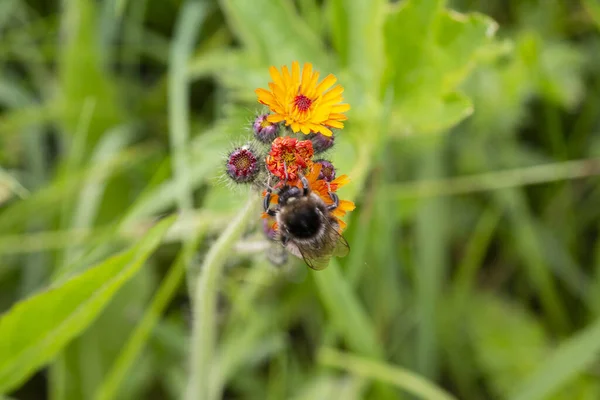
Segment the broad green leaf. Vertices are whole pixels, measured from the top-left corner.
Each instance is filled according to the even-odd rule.
[[[231,28],[248,49],[250,54],[255,60],[276,65],[288,65],[294,60],[318,63],[325,61],[327,56],[323,45],[320,39],[300,17],[293,8],[292,3],[284,0],[258,0],[250,2],[243,0],[221,0],[220,4]]]
[[[136,274],[149,256],[160,243],[163,236],[174,220],[172,216],[162,221],[149,231],[142,240],[128,251],[112,257],[83,273],[15,305],[0,320],[0,393],[5,393],[16,387],[31,375],[38,368],[50,361],[66,344],[89,326],[108,303],[119,288]]]
[[[443,1],[438,0],[420,1],[407,0],[388,14],[385,24],[386,51],[388,58],[386,81],[393,85],[398,106],[398,112],[406,131],[430,132],[442,130],[451,126],[469,114],[472,107],[469,101],[454,91],[475,65],[479,57],[492,42],[492,37],[496,28],[495,22],[480,14],[463,15],[443,8]]]

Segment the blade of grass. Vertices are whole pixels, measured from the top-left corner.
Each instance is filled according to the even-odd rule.
[[[62,208],[64,221],[63,227],[66,230],[80,230],[91,231],[100,208],[109,175],[103,171],[99,171],[98,174],[91,174],[80,191],[75,204],[71,204],[69,208]],[[90,159],[92,164],[101,163],[106,161],[123,150],[130,138],[130,133],[125,127],[120,127],[113,130],[102,137],[93,154]],[[83,250],[74,245],[65,248],[62,256],[62,260],[54,274],[55,279],[69,273],[69,268],[77,258],[81,256]],[[71,203],[65,200],[64,204],[69,204]],[[78,167],[72,165],[69,169]]]
[[[189,166],[186,149],[190,134],[189,120],[190,116],[189,109],[189,84],[187,72],[187,65],[193,50],[195,41],[206,14],[206,9],[203,3],[188,0],[181,9],[176,24],[174,41],[171,46],[169,69],[169,130],[171,149],[173,154],[172,163],[176,184],[176,190],[178,194],[178,206],[181,212],[186,212],[192,209],[193,201],[189,175]]]
[[[485,210],[481,216],[466,247],[464,254],[460,262],[453,280],[453,287],[455,307],[459,313],[466,312],[467,300],[475,285],[476,276],[478,268],[482,266],[484,258],[489,246],[494,233],[500,221],[502,214],[497,208],[490,207]]]
[[[328,268],[313,275],[321,300],[324,304],[339,335],[343,337],[349,348],[358,353],[375,358],[382,358],[383,350],[377,340],[374,327],[362,305],[353,292],[349,282],[342,274],[338,263],[334,258]]]
[[[566,333],[569,322],[568,314],[562,302],[549,268],[544,257],[544,251],[534,225],[534,221],[523,193],[516,189],[507,189],[497,193],[495,200],[498,205],[506,210],[513,232],[516,247],[523,258],[523,267],[528,278],[539,297],[543,308],[554,328],[559,332]]]
[[[597,360],[600,353],[600,318],[588,327],[563,342],[528,380],[517,387],[514,394],[509,397],[510,400],[540,400],[549,398],[559,389]]]
[[[438,299],[447,266],[445,254],[447,240],[445,219],[447,214],[444,202],[438,198],[432,198],[424,201],[417,213],[416,220],[416,237],[417,243],[416,264],[416,296],[418,320],[417,361],[418,370],[427,377],[433,378],[437,376],[439,367],[436,325],[436,314]],[[441,137],[434,137],[435,142],[424,157],[421,166],[422,176],[426,178],[434,178],[440,176],[443,170],[443,162],[444,142]]]
[[[456,195],[530,185],[556,181],[581,178],[600,174],[600,159],[596,158],[547,164],[503,171],[497,171],[475,175],[445,179],[410,182],[394,185],[392,193],[398,198],[417,198]]]
[[[141,146],[136,148],[131,148],[115,155],[105,162],[101,162],[79,171],[74,171],[67,176],[56,179],[48,186],[39,190],[24,201],[18,202],[3,209],[0,215],[0,232],[7,232],[14,233],[18,224],[24,224],[31,212],[44,209],[44,217],[50,218],[58,211],[64,201],[81,189],[91,175],[106,174],[113,175],[124,171],[149,156],[155,149]]]
[[[408,370],[397,366],[393,366],[366,358],[352,355],[348,353],[344,353],[328,348],[324,348],[319,351],[318,358],[319,362],[324,365],[341,369],[357,375],[387,383],[392,384],[405,391],[420,398],[430,400],[457,400],[453,396],[426,379]]]
[[[9,199],[10,199],[11,193],[16,195],[22,199],[29,197],[30,192],[15,178],[8,172],[4,168],[0,167],[0,204]]]

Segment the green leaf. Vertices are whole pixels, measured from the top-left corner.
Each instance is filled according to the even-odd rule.
[[[252,56],[263,63],[282,64],[289,65],[291,61],[297,59],[301,62],[313,62],[318,64],[326,59],[326,53],[323,44],[318,37],[303,20],[298,17],[291,2],[280,0],[258,0],[250,2],[243,0],[220,0],[221,7],[229,23],[230,27],[247,48]]]
[[[82,274],[60,284],[31,298],[16,304],[0,320],[0,393],[5,393],[18,386],[38,368],[50,361],[65,345],[88,327],[109,302],[118,289],[138,272],[146,260],[161,242],[163,236],[174,220],[173,216],[162,221],[149,231],[140,242],[129,250],[106,260]]]
[[[416,1],[408,0],[389,14],[385,23],[386,52],[388,56],[388,63],[384,82],[390,82],[394,89],[397,101],[399,115],[406,130],[430,132],[444,130],[470,114],[471,102],[455,92],[458,86],[467,75],[490,44],[496,28],[495,22],[481,14],[471,14],[465,15],[444,9],[442,0]]]

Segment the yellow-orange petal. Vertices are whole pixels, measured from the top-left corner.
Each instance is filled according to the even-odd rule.
[[[315,95],[315,90],[320,74],[319,72],[314,72],[310,81],[307,88],[304,90],[306,91],[305,95],[310,98],[314,98],[318,96]]]
[[[341,96],[344,91],[344,89],[341,85],[337,85],[334,87],[322,96],[321,104],[325,104],[330,103],[334,100],[337,100],[339,97],[339,101],[336,101],[336,103],[342,100]]]
[[[273,66],[272,65],[269,69],[269,73],[274,83],[282,88],[286,87],[285,86],[283,79],[278,70]]]
[[[310,171],[306,176],[310,183],[317,180],[321,170],[322,166],[322,164],[318,163],[313,163]]]
[[[292,122],[291,125],[291,127],[294,133],[297,133],[300,129],[300,124],[296,122]]]
[[[320,84],[316,86],[315,93],[318,97],[322,94],[334,84],[337,80],[337,79],[333,74],[329,74]]]
[[[324,122],[324,124],[330,127],[341,129],[345,126],[344,125],[343,123],[336,120],[328,120]]]
[[[338,177],[331,182],[332,186],[334,184],[338,186],[338,188],[343,186],[349,183],[350,182],[350,178],[346,175],[342,175]]]
[[[277,103],[272,93],[264,89],[256,89],[255,92],[258,98],[258,101],[262,103],[263,104],[268,105],[273,103]]]
[[[329,137],[333,135],[332,131],[326,127],[321,125],[319,125],[318,128],[318,132],[324,135],[325,136]]]
[[[277,99],[281,99],[285,97],[285,92],[283,88],[273,83],[269,83],[269,89],[270,87],[272,93],[276,100]],[[280,104],[281,102],[280,100],[276,103]]]
[[[341,209],[339,207],[335,209],[330,213],[334,216],[340,218],[346,215],[346,211]]]
[[[329,115],[329,119],[330,119],[336,120],[343,121],[347,120],[347,116],[343,114],[336,113],[332,113]]]
[[[311,63],[305,63],[303,67],[302,74],[301,84],[300,87],[300,93],[304,93],[307,89],[312,77],[312,70],[313,68]]]
[[[267,116],[267,121],[273,123],[278,123],[286,119],[285,118],[283,115],[277,114],[271,114]]]
[[[346,229],[347,225],[345,222],[340,219],[338,219],[339,229],[340,233]]]
[[[340,200],[339,203],[338,208],[339,208],[347,212],[350,211],[354,210],[356,207],[355,203],[351,201],[347,200]]]
[[[331,112],[334,113],[340,113],[348,111],[351,108],[349,104],[345,103],[340,103],[342,104],[337,104],[332,106],[331,108]]]

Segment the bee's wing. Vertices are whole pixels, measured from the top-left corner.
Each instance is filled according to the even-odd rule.
[[[340,233],[335,246],[335,247],[332,254],[337,257],[344,257],[348,255],[349,254],[350,248],[348,243],[344,237],[343,237]]]
[[[335,242],[332,249],[329,253],[317,256],[312,254],[311,253],[310,249],[304,249],[301,245],[297,244],[297,247],[305,262],[309,267],[315,270],[320,270],[324,269],[328,266],[332,256],[339,257],[345,257],[350,251],[349,245],[345,238],[338,232],[337,227],[333,226],[330,221],[326,220],[326,223],[329,224],[329,228],[335,237]]]
[[[328,219],[324,219],[329,226],[329,230],[333,231],[336,236],[336,240],[332,254],[333,256],[338,257],[343,257],[347,256],[350,250],[349,244],[343,236],[338,230],[336,226],[334,226]]]
[[[331,258],[330,254],[317,256],[311,255],[309,251],[301,246],[297,246],[298,249],[304,261],[311,269],[316,270],[322,270],[326,268],[329,264]]]

